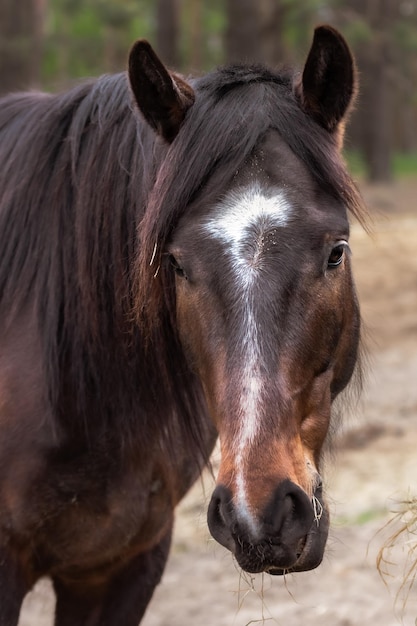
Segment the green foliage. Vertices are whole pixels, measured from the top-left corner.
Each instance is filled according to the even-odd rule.
[[[417,176],[417,153],[409,153],[405,154],[395,153],[393,159],[394,173],[396,177]]]
[[[147,38],[155,42],[156,18],[156,2],[152,0],[89,0],[85,3],[81,0],[49,0],[44,46],[44,55],[42,73],[45,86],[49,87],[82,77],[97,75],[105,71],[116,71],[124,69],[129,47],[137,38]],[[223,49],[223,35],[226,24],[225,4],[223,0],[214,0],[209,3],[202,3],[199,7],[200,41],[196,42],[193,31],[192,16],[192,1],[182,0],[181,9],[180,49],[182,61],[181,66],[187,70],[194,59],[199,58],[200,67],[192,68],[206,70],[224,62]],[[198,44],[199,50],[195,49]]]
[[[80,0],[49,0],[44,42],[44,53],[42,73],[45,86],[52,87],[80,77],[97,75],[105,71],[116,71],[124,69],[130,44],[141,36],[150,38],[154,29],[152,3],[142,0],[91,0],[84,2]]]
[[[417,152],[405,153],[396,152],[393,156],[393,167],[394,177],[397,178],[412,176],[417,176]],[[367,169],[365,159],[359,150],[354,150],[350,149],[345,151],[344,156],[349,170],[354,177],[365,178],[367,173]]]
[[[397,178],[412,176],[417,176],[417,153],[413,152],[411,153],[394,153],[393,158],[393,167],[394,177]],[[356,150],[346,150],[344,155],[349,171],[354,177],[365,178],[367,174],[367,168],[365,160],[360,151]]]
[[[344,26],[343,31],[344,35],[352,46],[356,47],[362,45],[366,45],[373,39],[373,31],[366,19],[359,15],[354,15]]]
[[[350,173],[355,177],[365,178],[366,173],[366,165],[362,154],[357,150],[350,149],[345,151],[344,156]]]

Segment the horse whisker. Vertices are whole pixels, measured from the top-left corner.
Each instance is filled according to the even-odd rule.
[[[157,248],[158,245],[157,242],[155,242],[151,258],[149,264],[149,266],[152,266],[154,262],[156,256]]]
[[[322,505],[316,496],[312,496],[312,502],[314,513],[314,520],[316,523],[318,527],[323,514],[323,507]]]

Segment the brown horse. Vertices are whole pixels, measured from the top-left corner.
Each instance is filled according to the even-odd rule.
[[[137,626],[163,571],[169,549],[174,508],[204,468],[219,434],[222,457],[217,485],[207,515],[212,536],[232,551],[241,567],[250,572],[296,572],[316,567],[322,559],[329,523],[320,474],[321,451],[329,429],[332,402],[349,382],[357,360],[360,320],[351,271],[347,212],[363,219],[362,203],[340,157],[344,121],[355,89],[354,63],[344,39],[331,27],[318,27],[303,73],[277,72],[256,65],[223,68],[189,83],[165,69],[147,42],[137,42],[131,51],[128,75],[104,76],[59,95],[31,94],[11,95],[0,101],[0,241],[0,626],[16,626],[23,597],[41,576],[51,577],[57,597],[56,626]]]

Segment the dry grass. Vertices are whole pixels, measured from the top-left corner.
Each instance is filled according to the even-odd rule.
[[[416,583],[417,575],[417,496],[411,496],[398,503],[398,510],[394,511],[393,516],[381,530],[389,534],[377,556],[377,568],[385,584],[390,587],[393,580],[397,579],[398,553],[401,552],[404,565],[400,577],[400,583],[396,591],[395,597],[396,603],[401,603],[401,609],[405,609],[409,595]]]

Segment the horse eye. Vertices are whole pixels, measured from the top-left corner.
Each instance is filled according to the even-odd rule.
[[[334,268],[341,264],[343,258],[346,245],[344,242],[342,242],[333,247],[328,259],[328,268]]]
[[[171,253],[169,256],[169,260],[170,264],[174,270],[177,275],[184,278],[187,278],[185,272],[176,259]]]

